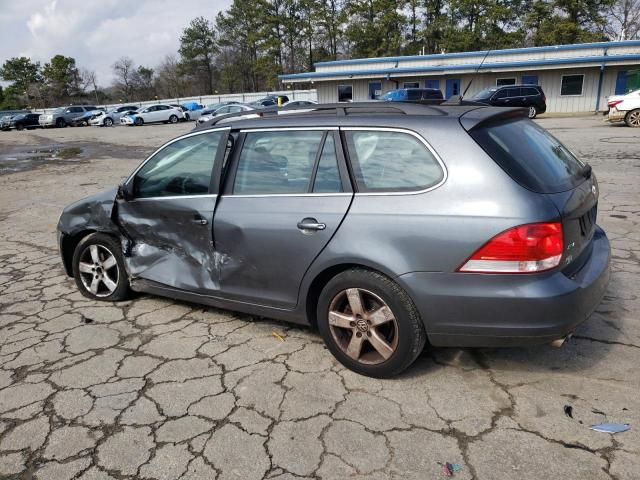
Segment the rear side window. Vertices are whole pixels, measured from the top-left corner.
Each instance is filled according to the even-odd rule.
[[[317,154],[323,135],[321,131],[283,131],[279,132],[247,132],[240,156],[233,189],[233,194],[253,195],[278,194],[299,194],[308,192]]]
[[[387,192],[420,191],[434,186],[441,182],[444,177],[444,172],[438,161],[424,143],[414,136],[407,133],[391,131],[373,131],[345,131],[351,163],[359,192]]]
[[[526,188],[539,193],[554,193],[573,189],[585,179],[582,175],[583,164],[560,142],[545,130],[527,118],[491,124],[470,131],[470,135],[492,158],[507,173],[516,181]]]
[[[415,89],[417,90],[407,90],[407,99],[410,100],[420,100],[422,97],[422,92],[423,91]]]
[[[537,89],[530,87],[523,87],[522,90],[522,95],[527,96],[533,96],[538,95],[538,93]]]

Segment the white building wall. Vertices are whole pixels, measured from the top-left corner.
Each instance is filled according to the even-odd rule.
[[[368,86],[370,81],[381,81],[383,92],[402,87],[404,82],[419,82],[420,87],[425,87],[425,79],[439,79],[441,92],[445,93],[446,83],[446,78],[457,78],[461,80],[461,92],[465,89],[471,79],[475,77],[466,95],[467,99],[483,89],[495,86],[498,78],[516,78],[516,83],[521,84],[523,76],[537,75],[539,84],[544,90],[547,100],[547,113],[595,112],[599,77],[599,67],[580,68],[545,70],[508,71],[489,73],[482,73],[475,76],[471,74],[422,76],[410,76],[394,79],[398,82],[384,79],[346,79],[335,81],[320,81],[316,82],[318,101],[322,103],[334,103],[338,101],[338,85],[353,85],[353,101],[368,101]],[[616,79],[618,71],[634,67],[607,67],[604,74],[599,106],[600,111],[606,110],[607,106],[606,101],[607,97],[614,94]],[[577,96],[560,96],[562,75],[574,75],[584,74],[583,93]]]

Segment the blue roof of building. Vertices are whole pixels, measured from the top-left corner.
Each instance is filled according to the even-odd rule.
[[[588,43],[584,44],[521,48],[490,51],[463,52],[455,53],[359,59],[333,61],[329,62],[317,62],[314,66],[328,66],[357,65],[396,62],[396,66],[392,68],[357,70],[347,70],[324,72],[310,72],[280,75],[280,80],[298,80],[320,78],[341,77],[353,75],[378,75],[382,76],[397,74],[436,72],[451,70],[466,70],[475,71],[481,63],[458,64],[417,67],[398,67],[399,62],[405,61],[428,60],[444,60],[453,58],[482,57],[486,54],[488,59],[501,55],[529,53],[540,53],[556,51],[571,51],[597,48],[608,49],[612,47],[640,47],[640,40],[633,40],[629,41]],[[640,61],[640,54],[616,55],[607,56],[605,51],[605,55],[503,62],[483,62],[481,69],[534,67],[539,66],[588,63],[599,63],[604,64],[617,61]]]

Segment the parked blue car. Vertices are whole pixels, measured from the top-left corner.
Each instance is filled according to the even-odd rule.
[[[403,88],[389,91],[382,96],[380,100],[397,102],[408,101],[428,101],[428,103],[438,103],[444,100],[442,92],[438,89],[428,88]]]

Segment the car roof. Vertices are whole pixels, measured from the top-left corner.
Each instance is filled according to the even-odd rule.
[[[484,106],[477,104],[451,104],[429,105],[407,102],[398,102],[390,105],[386,102],[364,102],[360,103],[319,104],[313,107],[300,107],[298,112],[294,109],[287,110],[287,115],[279,115],[277,107],[255,111],[263,116],[255,118],[242,118],[251,112],[222,115],[196,126],[195,130],[199,131],[221,127],[235,129],[309,127],[356,126],[398,128],[431,122],[451,121],[458,124],[463,115],[474,112],[465,122],[465,128],[471,128],[491,118],[513,114],[520,116],[526,109]]]

